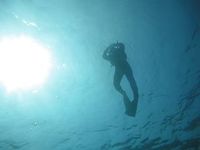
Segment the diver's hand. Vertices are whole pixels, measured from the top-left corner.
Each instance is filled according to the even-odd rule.
[[[109,49],[107,48],[108,49],[104,50],[103,54],[103,58],[106,59],[110,58],[109,57]]]

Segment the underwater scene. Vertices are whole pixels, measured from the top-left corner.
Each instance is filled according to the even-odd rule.
[[[200,0],[48,0],[0,0],[0,150],[200,150]]]

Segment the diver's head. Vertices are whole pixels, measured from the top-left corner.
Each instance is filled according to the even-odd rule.
[[[117,42],[114,46],[114,48],[118,49],[125,50],[125,45],[123,43],[119,42]]]
[[[117,50],[123,50],[124,51],[125,50],[125,46],[122,42],[119,42],[111,44],[108,48],[108,53],[110,53],[110,54],[116,51]]]

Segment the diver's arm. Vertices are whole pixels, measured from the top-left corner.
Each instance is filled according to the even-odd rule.
[[[107,60],[111,59],[110,58],[110,51],[115,45],[116,44],[112,44],[108,47],[107,47],[103,54],[103,58]]]
[[[108,54],[109,48],[108,48],[104,51],[103,56],[103,58],[107,60],[109,60],[109,52]]]

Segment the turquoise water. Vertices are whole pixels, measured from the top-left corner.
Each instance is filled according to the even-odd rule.
[[[127,150],[195,150],[200,149],[200,103],[199,99],[200,91],[200,71],[199,67],[200,59],[200,33],[199,2],[194,0],[122,0],[52,0],[48,2],[43,0],[0,0],[0,36],[17,35],[21,34],[33,37],[49,48],[53,58],[54,67],[46,82],[40,88],[26,91],[7,93],[4,87],[0,84],[0,150]],[[139,101],[136,117],[125,116],[125,110],[121,96],[114,90],[113,81],[114,68],[102,58],[102,54],[107,45],[120,40],[126,45],[126,51],[139,91]],[[125,77],[121,84],[131,98],[131,90]]]

